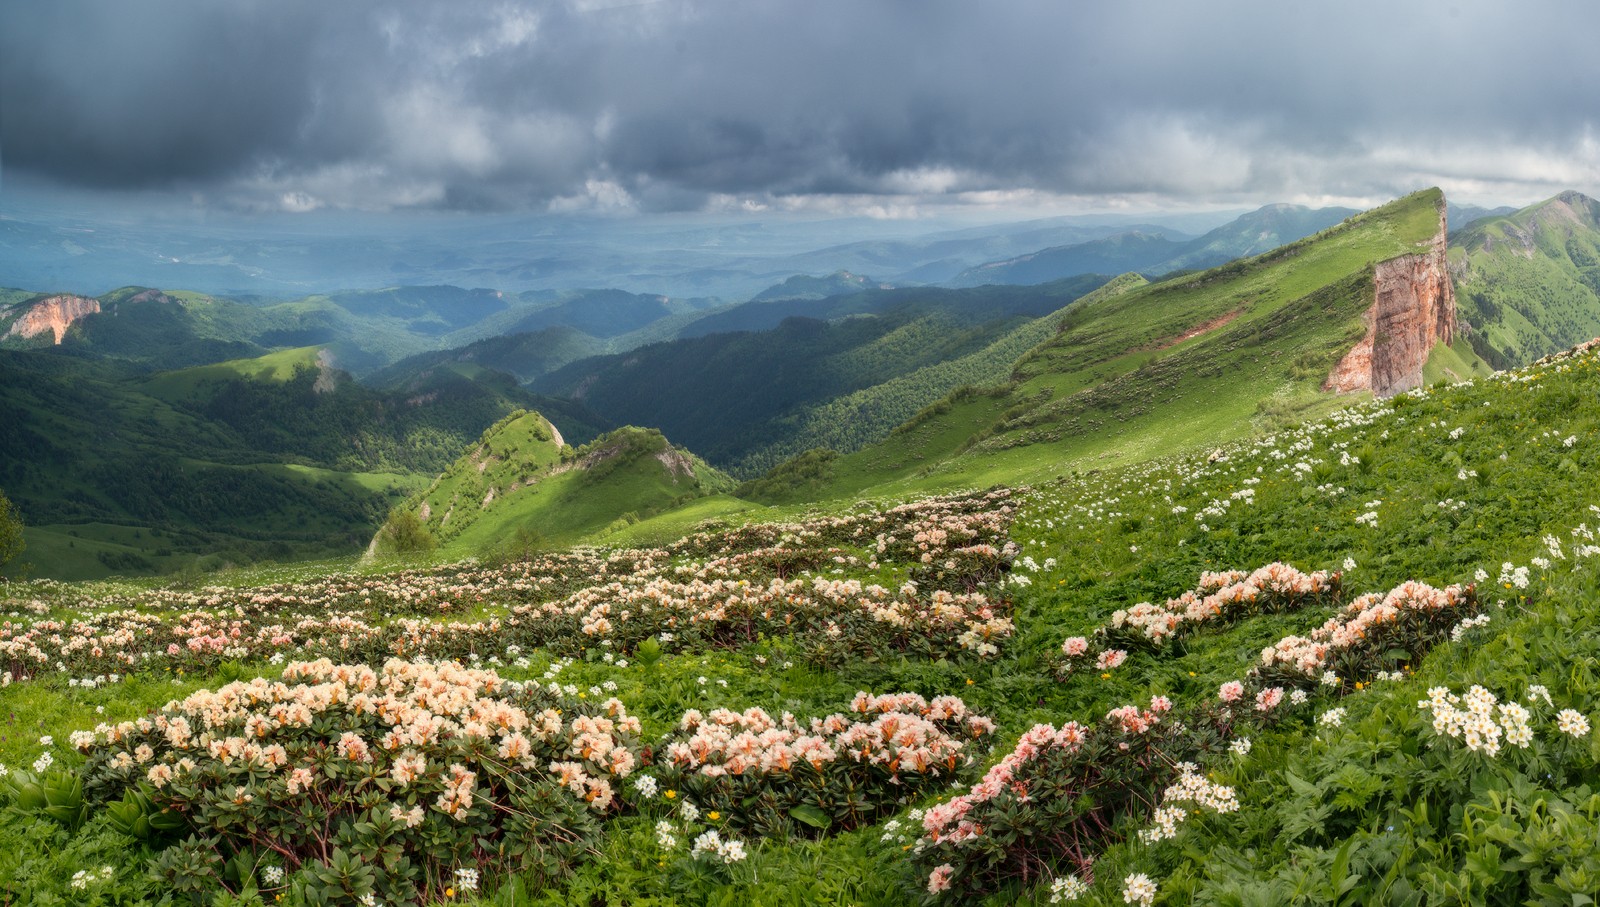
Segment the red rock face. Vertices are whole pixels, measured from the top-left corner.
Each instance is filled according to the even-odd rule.
[[[101,308],[98,299],[68,295],[61,295],[48,298],[35,303],[30,310],[15,322],[7,332],[7,336],[19,335],[29,339],[47,331],[53,331],[55,344],[60,345],[67,330],[73,322],[87,315],[100,312]]]
[[[1340,393],[1358,390],[1371,390],[1377,397],[1387,397],[1421,385],[1424,365],[1434,344],[1452,342],[1456,328],[1455,298],[1447,264],[1447,233],[1442,209],[1439,228],[1429,252],[1404,256],[1377,264],[1374,269],[1375,301],[1364,317],[1369,333],[1339,361],[1322,388]]]

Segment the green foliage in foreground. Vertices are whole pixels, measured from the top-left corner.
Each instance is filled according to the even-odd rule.
[[[1308,703],[1252,733],[1248,752],[1207,757],[1207,777],[1236,791],[1239,811],[1189,818],[1169,841],[1141,842],[1152,804],[1111,822],[1080,903],[1122,906],[1125,879],[1142,872],[1157,886],[1154,904],[1568,904],[1596,889],[1596,736],[1562,732],[1560,710],[1600,721],[1600,639],[1593,631],[1600,605],[1599,497],[1590,478],[1600,466],[1600,360],[1586,354],[1517,374],[1370,403],[1309,426],[1135,468],[1077,472],[1029,494],[1009,533],[1022,549],[1003,590],[1013,601],[1016,632],[992,659],[868,656],[817,671],[781,640],[757,639],[736,648],[644,658],[623,668],[588,649],[556,672],[561,682],[615,696],[642,720],[644,741],[659,740],[687,709],[750,708],[824,715],[859,690],[954,694],[998,724],[999,748],[979,760],[990,765],[1035,723],[1096,722],[1111,708],[1164,695],[1184,710],[1215,702],[1220,684],[1245,677],[1264,646],[1311,631],[1331,615],[1324,607],[1240,617],[1160,650],[1135,650],[1114,670],[1055,675],[1062,639],[1093,633],[1119,608],[1178,595],[1207,570],[1257,567],[1279,559],[1307,569],[1342,569],[1345,598],[1409,581],[1478,583],[1488,624],[1463,628],[1421,660],[1394,661],[1386,680],[1314,690]],[[590,859],[554,886],[517,875],[486,879],[478,903],[605,904],[906,904],[925,897],[928,878],[906,859],[920,832],[909,811],[941,802],[936,795],[866,829],[832,836],[747,838],[748,859],[724,865],[690,857],[687,840],[663,849],[650,810],[608,823]],[[0,890],[29,892],[19,903],[154,903],[159,896],[145,873],[154,851],[111,830],[109,818],[93,812],[77,832],[11,811],[0,829]],[[22,770],[45,749],[68,769],[79,759],[61,743],[71,731],[101,720],[136,718],[169,696],[277,670],[259,663],[229,666],[178,682],[137,671],[118,686],[75,687],[57,675],[0,688],[0,714],[14,714],[0,743],[0,761]],[[1531,712],[1529,747],[1503,742],[1494,756],[1436,731],[1420,702],[1434,685],[1460,697],[1474,684]],[[1085,867],[1056,862],[1037,875],[1004,879],[981,904],[1049,904],[1052,880]],[[38,586],[4,606],[16,621],[33,598],[66,617],[67,602],[96,590]],[[866,567],[869,544],[827,576],[899,584],[901,566]],[[505,677],[540,680],[559,662],[539,652],[523,667],[497,652]],[[71,888],[72,873],[112,867],[102,888]]]

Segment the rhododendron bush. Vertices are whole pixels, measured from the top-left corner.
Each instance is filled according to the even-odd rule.
[[[289,664],[280,683],[257,679],[194,693],[147,718],[100,727],[75,741],[88,755],[85,789],[92,800],[105,802],[137,788],[159,808],[172,810],[225,854],[245,853],[283,867],[291,885],[325,877],[338,852],[358,858],[370,871],[344,877],[334,892],[354,899],[367,894],[407,902],[444,891],[456,866],[484,867],[489,872],[529,871],[546,878],[561,874],[590,849],[602,816],[619,808],[617,786],[638,767],[638,723],[614,698],[587,711],[581,704],[537,685],[506,682],[493,673],[456,666],[391,660],[379,670],[324,661]]]
[[[1308,574],[1284,563],[1272,563],[1250,572],[1240,570],[1202,573],[1197,587],[1159,605],[1145,602],[1115,611],[1107,625],[1097,628],[1090,637],[1071,637],[1063,643],[1057,664],[1058,674],[1064,676],[1091,660],[1098,671],[1119,667],[1130,648],[1165,652],[1199,630],[1226,624],[1258,614],[1284,612],[1338,600],[1342,586],[1341,574],[1318,571]]]
[[[756,707],[741,713],[723,709],[685,714],[676,732],[664,740],[656,758],[662,782],[692,798],[694,803],[723,813],[732,828],[766,835],[852,829],[869,823],[934,788],[947,785],[985,751],[977,745],[994,732],[991,720],[971,712],[959,698],[943,695],[930,702],[912,692],[875,696],[862,692],[852,701],[849,714],[835,714],[803,724],[788,712],[777,718]]]
[[[1222,734],[1198,716],[1178,721],[1171,700],[1157,696],[1142,708],[1129,704],[1112,710],[1094,724],[1036,725],[967,792],[927,809],[911,857],[931,897],[961,900],[990,891],[1009,879],[1038,880],[1065,866],[1089,878],[1095,856],[1115,837],[1114,826],[1126,815],[1145,815],[1162,801],[1161,791],[1177,784],[1177,793],[1168,792],[1165,802],[1200,799],[1222,803],[1233,801],[1232,791],[1199,791],[1190,760],[1199,754],[1220,752],[1225,746]]]
[[[1475,585],[1455,585],[1440,589],[1418,582],[1406,582],[1386,593],[1370,593],[1359,597],[1307,637],[1290,636],[1263,650],[1257,673],[1264,681],[1309,686],[1324,682],[1323,677],[1332,677],[1335,683],[1355,682],[1368,679],[1379,671],[1392,671],[1419,659],[1428,649],[1447,637],[1463,621],[1480,613]]]

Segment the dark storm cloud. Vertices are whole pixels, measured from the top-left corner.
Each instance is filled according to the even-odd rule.
[[[0,12],[0,136],[7,166],[75,185],[181,188],[224,203],[276,207],[695,208],[717,199],[768,205],[819,197],[934,199],[1022,191],[1075,195],[1144,193],[1183,198],[1391,194],[1424,183],[1595,188],[1600,179],[1600,57],[1588,48],[1600,18],[1593,4],[1212,2],[869,2],[854,0],[611,3],[466,0],[451,3],[278,0],[7,3]]]

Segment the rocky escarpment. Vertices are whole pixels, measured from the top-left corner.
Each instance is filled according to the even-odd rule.
[[[6,333],[7,337],[20,336],[26,339],[31,339],[48,331],[53,332],[55,344],[60,345],[70,325],[87,315],[101,312],[101,306],[97,299],[72,295],[57,295],[38,301],[12,325]]]
[[[1457,328],[1455,298],[1448,267],[1445,210],[1442,200],[1439,209],[1439,228],[1428,252],[1403,256],[1376,264],[1373,272],[1374,302],[1364,316],[1367,333],[1337,364],[1322,387],[1337,392],[1369,390],[1379,397],[1386,397],[1420,386],[1426,361],[1435,344],[1452,342]]]

